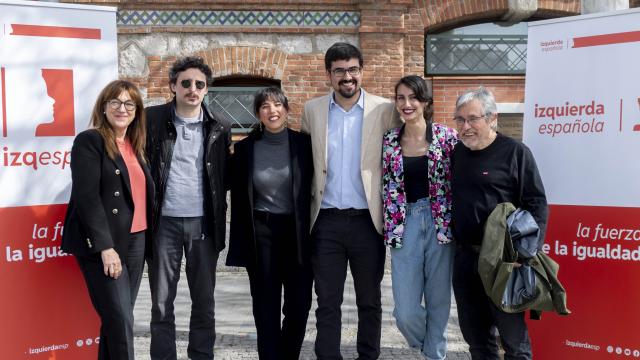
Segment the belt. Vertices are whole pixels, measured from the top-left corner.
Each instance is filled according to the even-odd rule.
[[[321,209],[320,212],[324,214],[332,215],[347,216],[349,217],[365,215],[369,215],[369,210],[367,209],[356,209],[352,208],[344,209],[331,208],[327,208],[325,209]]]

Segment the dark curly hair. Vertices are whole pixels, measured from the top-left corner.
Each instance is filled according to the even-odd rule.
[[[179,59],[174,62],[169,71],[169,78],[170,84],[175,85],[178,77],[180,73],[187,70],[192,68],[199,69],[204,74],[206,78],[207,86],[211,86],[213,82],[212,72],[210,67],[204,62],[203,58],[199,57],[192,56],[188,56]]]

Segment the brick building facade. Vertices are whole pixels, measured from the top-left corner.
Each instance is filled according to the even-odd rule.
[[[132,80],[146,93],[147,103],[160,103],[170,98],[167,82],[167,69],[177,56],[200,55],[211,65],[217,82],[245,83],[270,81],[281,86],[291,102],[290,120],[295,128],[298,124],[303,102],[326,93],[329,89],[323,62],[323,53],[335,41],[347,41],[360,47],[365,57],[364,89],[389,98],[393,95],[393,87],[400,77],[410,74],[425,75],[425,35],[471,24],[501,21],[516,21],[576,15],[582,10],[580,0],[537,0],[520,2],[505,0],[247,0],[176,1],[165,0],[71,0],[63,2],[100,4],[118,7],[118,37],[120,77]],[[448,123],[453,113],[455,100],[461,91],[482,85],[494,91],[499,103],[515,104],[524,103],[524,75],[484,75],[442,76],[426,74],[426,78],[432,82],[436,121]],[[517,122],[501,124],[506,132],[518,137],[521,125]],[[629,5],[636,7],[640,1],[632,0]]]

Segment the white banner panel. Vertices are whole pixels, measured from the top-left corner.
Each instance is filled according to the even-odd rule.
[[[116,8],[23,1],[2,1],[0,5],[0,190],[0,287],[3,295],[0,299],[0,359],[95,359],[100,340],[98,318],[90,302],[87,290],[75,260],[59,249],[66,206],[70,193],[70,151],[75,135],[88,127],[92,108],[99,92],[107,83],[117,78]]]
[[[523,136],[536,155],[546,188],[549,202],[559,204],[638,207],[640,203],[640,163],[636,157],[640,148],[640,65],[640,14],[637,10],[592,16],[584,16],[532,23],[529,29],[527,61],[526,94]]]
[[[0,4],[0,23],[2,27],[0,35],[0,117],[2,129],[0,136],[0,189],[13,189],[0,195],[0,207],[67,203],[70,191],[69,152],[75,133],[87,128],[92,106],[101,88],[109,81],[117,78],[117,42],[115,11],[99,7],[82,7],[32,2],[15,2],[4,5]]]
[[[529,322],[535,357],[542,359],[605,359],[640,358],[640,334],[635,327],[640,321],[640,289],[637,285],[640,279],[640,170],[640,85],[640,10],[628,10],[618,12],[588,15],[531,23],[529,29],[525,95],[524,140],[534,153],[547,191],[550,213],[544,248],[560,265],[559,277],[567,291],[571,314],[566,319],[553,314],[545,315],[542,320]]]

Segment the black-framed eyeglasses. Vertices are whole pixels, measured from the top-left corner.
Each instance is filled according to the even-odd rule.
[[[125,109],[130,112],[136,110],[136,105],[135,103],[131,101],[127,101],[123,102],[118,99],[113,99],[108,101],[107,102],[107,103],[112,110],[116,110],[120,109],[123,104],[124,104]]]
[[[465,124],[465,122],[472,126],[476,124],[482,119],[486,118],[487,116],[488,115],[484,115],[482,116],[472,116],[467,119],[463,117],[457,116],[452,119],[455,121],[456,125],[461,126]]]
[[[346,69],[344,68],[338,68],[331,70],[331,72],[334,76],[339,77],[343,77],[348,73],[352,76],[356,76],[360,75],[362,69],[358,66],[354,66]]]
[[[193,80],[187,79],[180,81],[180,85],[185,89],[189,89],[191,87],[192,81]],[[205,88],[206,86],[206,82],[201,80],[194,80],[195,82],[196,89],[201,90]]]

